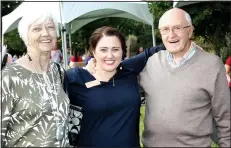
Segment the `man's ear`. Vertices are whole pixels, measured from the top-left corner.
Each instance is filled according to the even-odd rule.
[[[194,28],[193,26],[192,26],[189,31],[189,38],[191,38],[193,34]]]

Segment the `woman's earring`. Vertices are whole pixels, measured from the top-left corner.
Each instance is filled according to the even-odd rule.
[[[122,66],[120,66],[120,70],[122,70]]]

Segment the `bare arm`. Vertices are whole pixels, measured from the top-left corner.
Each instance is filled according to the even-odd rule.
[[[77,66],[77,62],[74,62],[70,61],[69,66],[71,68],[73,68]]]

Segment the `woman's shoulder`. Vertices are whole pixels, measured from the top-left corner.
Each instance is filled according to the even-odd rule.
[[[74,81],[81,82],[85,80],[90,78],[91,77],[89,72],[81,67],[73,67],[75,68],[71,68],[66,71],[66,75],[69,81]]]
[[[12,63],[8,65],[2,70],[2,77],[7,76],[18,76],[22,74],[24,75],[27,70],[20,65],[16,63]]]
[[[83,69],[84,68],[78,67],[75,67],[71,68],[66,71],[67,75],[71,75],[75,73],[81,73]]]

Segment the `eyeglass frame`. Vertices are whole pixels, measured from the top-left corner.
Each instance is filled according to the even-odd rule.
[[[169,29],[168,32],[165,33],[164,34],[162,29],[159,29],[159,30],[162,35],[166,35],[170,33],[170,30],[174,33],[177,34],[177,33],[181,33],[184,29],[192,26],[193,25],[187,25],[189,26],[181,27],[175,26],[175,28],[174,27],[170,29],[171,28],[167,28]],[[175,30],[173,30],[177,28],[181,28],[178,30],[180,31],[176,33]]]

